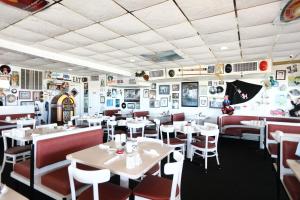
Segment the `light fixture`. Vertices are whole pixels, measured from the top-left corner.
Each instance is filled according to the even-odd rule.
[[[227,46],[223,46],[219,49],[223,50],[227,50],[229,48]]]
[[[74,69],[68,68],[68,71],[72,71]]]
[[[135,62],[135,59],[130,59],[130,62]]]

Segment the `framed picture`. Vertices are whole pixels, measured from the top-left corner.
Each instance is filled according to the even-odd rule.
[[[208,81],[208,86],[212,86],[212,81]]]
[[[120,107],[120,99],[115,99],[115,107],[118,107],[116,108]]]
[[[124,89],[124,101],[127,102],[140,102],[140,89]]]
[[[199,95],[207,95],[208,90],[208,86],[206,85],[199,85]]]
[[[173,84],[172,87],[172,91],[179,91],[179,89],[180,85],[178,84]]]
[[[151,99],[155,99],[156,97],[156,90],[150,90],[149,93],[149,98]]]
[[[17,106],[18,104],[17,98],[16,95],[12,94],[8,94],[6,97],[6,106]]]
[[[179,100],[175,99],[177,100],[172,100],[172,109],[179,109]]]
[[[155,99],[150,99],[149,104],[149,108],[155,108]]]
[[[168,107],[168,98],[166,97],[162,97],[160,100],[160,107]]]
[[[206,96],[200,96],[199,99],[199,106],[202,107],[207,107],[208,105],[208,97]]]
[[[154,103],[155,108],[159,108],[160,106],[160,101],[159,100],[155,100],[155,105]]]
[[[113,105],[113,99],[107,99],[107,107],[112,107]]]
[[[112,89],[111,96],[112,98],[116,98],[117,94],[117,89]]]
[[[198,107],[198,82],[182,82],[181,89],[181,106],[184,107]]]
[[[34,106],[34,101],[21,101],[20,104],[22,106],[26,106],[30,105]]]
[[[169,95],[170,93],[170,85],[159,85],[159,94],[162,95]]]
[[[276,70],[276,80],[285,80],[286,78],[286,70]]]
[[[149,89],[144,89],[143,92],[143,98],[149,98]]]
[[[31,91],[19,91],[19,99],[31,99]]]
[[[33,91],[32,94],[33,97],[32,97],[34,101],[40,101],[41,92],[39,91]]]
[[[140,109],[140,103],[135,103],[135,109]]]
[[[156,83],[152,83],[151,85],[151,89],[156,89]]]
[[[179,99],[179,93],[172,93],[172,98],[175,99]]]
[[[105,103],[105,96],[100,96],[100,103]]]
[[[135,103],[127,103],[127,108],[130,109],[135,109]]]
[[[217,99],[215,98],[211,100],[210,99],[209,106],[211,108],[222,108],[223,106],[223,99],[219,98],[221,99]]]

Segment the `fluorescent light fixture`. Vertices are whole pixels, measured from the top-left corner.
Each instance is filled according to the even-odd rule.
[[[68,71],[72,71],[74,69],[69,68]]]
[[[135,59],[130,59],[130,62],[135,62]]]
[[[49,59],[56,61],[82,66],[94,69],[104,71],[111,73],[119,74],[125,76],[131,76],[131,72],[122,69],[117,67],[90,61],[67,55],[64,55],[45,50],[39,49],[35,47],[28,46],[14,42],[5,40],[4,39],[0,39],[0,47],[18,52],[19,52],[39,57]]]
[[[219,49],[223,50],[227,50],[229,48],[227,46],[223,46]]]

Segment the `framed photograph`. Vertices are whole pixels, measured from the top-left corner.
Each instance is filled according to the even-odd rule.
[[[150,90],[149,93],[149,98],[151,99],[155,99],[156,97],[156,90]]]
[[[26,106],[30,105],[34,106],[34,101],[21,101],[20,104],[22,106]]]
[[[112,107],[113,105],[113,99],[107,99],[107,107]]]
[[[16,95],[12,94],[8,94],[6,97],[6,106],[17,106],[18,104],[17,98]]]
[[[159,85],[159,94],[162,95],[169,95],[170,93],[170,85]]]
[[[212,81],[208,81],[208,86],[212,86]]]
[[[152,83],[151,85],[151,89],[156,89],[156,83]]]
[[[149,98],[149,89],[144,89],[143,92],[143,98]]]
[[[160,100],[160,107],[168,107],[168,98],[166,97],[162,97]]]
[[[155,100],[154,108],[155,106],[155,108],[159,108],[160,106],[160,101],[159,100]]]
[[[179,93],[172,93],[172,98],[175,99],[179,99]]]
[[[115,99],[115,107],[118,107],[116,108],[120,107],[120,99]]]
[[[31,99],[31,91],[19,91],[19,99]]]
[[[140,102],[140,89],[124,89],[124,101],[127,102]]]
[[[127,109],[135,109],[135,103],[127,103]]]
[[[179,100],[175,99],[177,100],[172,100],[172,109],[179,109]]]
[[[100,103],[105,103],[105,96],[100,96]]]
[[[286,78],[286,70],[276,70],[276,80],[285,80]]]
[[[198,87],[199,83],[197,82],[182,82],[181,89],[181,106],[184,107],[198,107]]]
[[[135,109],[140,109],[140,103],[135,103]]]
[[[154,99],[150,99],[149,104],[149,108],[155,108],[155,100]]]
[[[211,108],[218,108],[218,109],[223,107],[223,99],[219,98],[221,99],[217,99],[215,98],[211,100],[210,99],[209,106]]]
[[[178,84],[173,84],[172,87],[172,91],[179,91],[179,89],[180,85]]]
[[[199,99],[199,106],[202,107],[207,107],[208,105],[208,97],[206,96],[200,96]]]
[[[112,89],[111,93],[111,97],[114,98],[116,98],[117,94],[117,89]]]
[[[33,91],[32,94],[33,97],[32,97],[34,101],[40,101],[41,92],[39,91]]]

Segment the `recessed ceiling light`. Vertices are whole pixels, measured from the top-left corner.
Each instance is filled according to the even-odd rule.
[[[68,70],[70,71],[74,70],[70,68]]]
[[[223,50],[227,50],[229,48],[227,46],[223,46],[219,49]]]
[[[135,59],[130,59],[130,62],[135,62]]]

